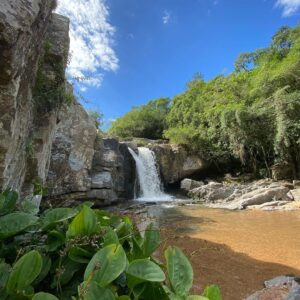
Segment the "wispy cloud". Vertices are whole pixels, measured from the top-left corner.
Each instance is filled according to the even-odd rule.
[[[169,23],[171,19],[171,12],[166,10],[165,10],[163,14],[162,20],[165,25]]]
[[[74,78],[84,78],[81,84],[83,91],[88,86],[100,87],[103,77],[103,71],[116,71],[119,66],[119,61],[113,48],[115,28],[108,21],[109,15],[109,11],[105,0],[58,0],[57,12],[70,18],[70,47],[71,59],[67,71],[69,76]]]
[[[300,0],[277,0],[276,4],[274,4],[278,7],[282,7],[283,9],[283,14],[281,14],[285,17],[288,17],[293,15],[299,10],[300,6]]]

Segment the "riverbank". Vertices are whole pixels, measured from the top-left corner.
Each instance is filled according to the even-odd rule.
[[[199,292],[206,284],[215,283],[221,287],[224,300],[240,300],[258,290],[263,289],[263,282],[277,276],[291,274],[300,276],[300,242],[297,238],[300,228],[300,215],[296,212],[236,211],[209,209],[194,205],[188,206],[155,205],[136,212],[133,216],[142,228],[148,221],[154,221],[160,226],[163,242],[157,255],[163,261],[163,249],[170,245],[175,245],[181,248],[188,256],[193,266],[195,274],[194,291]]]

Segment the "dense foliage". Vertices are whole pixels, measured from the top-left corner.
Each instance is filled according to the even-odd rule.
[[[151,256],[160,244],[160,234],[153,224],[148,225],[143,237],[128,217],[112,215],[104,211],[90,208],[90,204],[86,203],[76,208],[59,208],[49,209],[39,215],[37,210],[32,201],[24,201],[17,204],[18,196],[15,192],[5,191],[0,197],[0,300],[20,300],[24,299],[41,300],[69,299],[92,300],[100,299],[105,300],[156,299],[165,300],[221,300],[219,288],[213,285],[206,288],[202,296],[189,295],[193,280],[193,270],[186,256],[177,247],[169,247],[165,252],[166,266],[156,260]]]
[[[177,96],[172,100],[170,110],[166,118],[164,136],[172,142],[186,145],[194,151],[215,162],[225,162],[233,158],[239,159],[246,169],[261,175],[269,175],[271,166],[275,163],[286,162],[293,166],[294,177],[299,176],[300,154],[300,25],[294,28],[282,27],[273,37],[270,46],[264,49],[259,49],[252,53],[242,53],[235,62],[235,71],[227,76],[220,75],[211,80],[206,82],[199,76],[189,83],[185,92]],[[123,125],[129,133],[131,125],[125,117],[117,121],[119,125]]]
[[[135,107],[129,112],[122,117],[113,122],[112,126],[109,132],[114,135],[124,138],[134,137],[143,138],[154,139],[158,139],[162,138],[163,132],[165,126],[166,116],[169,111],[169,106],[170,100],[167,98],[158,98],[160,99],[153,100],[144,105],[139,107]]]

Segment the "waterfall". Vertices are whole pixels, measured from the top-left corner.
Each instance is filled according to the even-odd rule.
[[[156,167],[155,156],[154,152],[147,148],[143,147],[138,147],[138,154],[134,152],[131,148],[128,148],[136,163],[136,167],[139,181],[140,189],[140,194],[138,199],[143,201],[166,201],[171,199],[171,197],[163,192],[159,174]]]

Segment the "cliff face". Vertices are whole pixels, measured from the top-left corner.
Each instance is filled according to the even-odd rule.
[[[171,184],[179,182],[181,179],[185,178],[202,171],[202,172],[206,170],[208,166],[207,162],[195,155],[189,154],[187,150],[180,146],[172,144],[155,144],[148,147],[155,153],[157,161],[160,171],[162,179],[165,184]]]
[[[0,78],[0,184],[3,188],[8,187],[21,191],[23,184],[26,179],[28,151],[31,146],[31,133],[34,128],[34,123],[36,107],[33,98],[33,92],[39,60],[43,54],[43,44],[52,16],[52,10],[55,4],[54,0],[27,1],[11,0],[0,2],[0,67],[1,71]],[[38,173],[45,178],[47,161],[49,160],[49,151],[44,151],[37,159],[40,164]],[[49,141],[49,137],[45,136],[44,141]]]
[[[97,137],[97,131],[95,123],[81,105],[76,102],[72,93],[72,89],[65,79],[65,72],[69,48],[69,19],[52,12],[55,5],[55,0],[8,0],[0,2],[0,169],[0,190],[11,188],[20,192],[23,196],[32,195],[35,185],[45,185],[49,190],[49,196],[65,198],[96,199],[99,204],[107,204],[118,199],[132,197],[132,189],[128,189],[133,180],[135,168],[127,148],[120,144],[115,140],[103,140]]]

